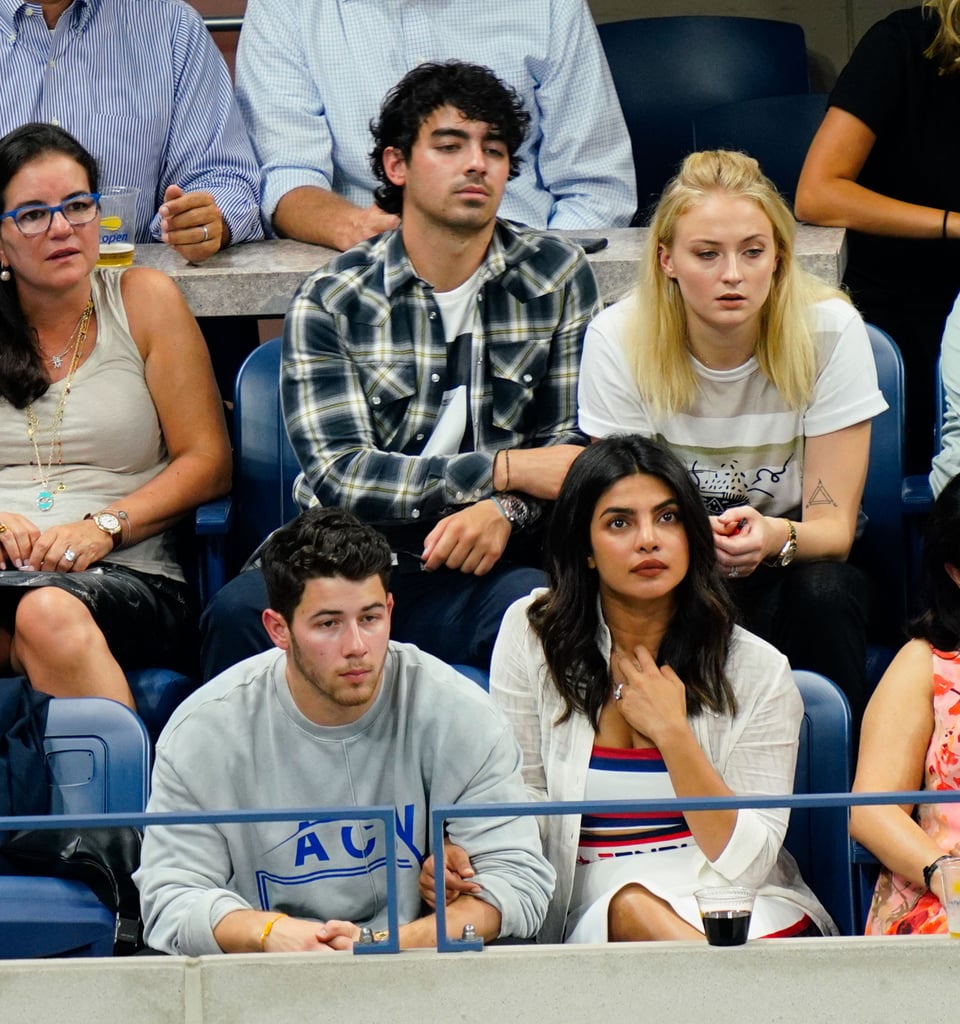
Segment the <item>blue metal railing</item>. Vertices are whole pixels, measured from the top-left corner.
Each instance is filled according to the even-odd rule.
[[[583,814],[695,811],[730,809],[789,808],[818,808],[877,805],[960,802],[960,791],[925,791],[812,794],[714,797],[633,801],[597,801],[439,805],[431,809],[431,830],[433,837],[442,836],[445,821],[455,818],[479,818]],[[210,824],[245,824],[264,821],[294,821],[379,820],[384,824],[387,853],[387,894],[388,938],[379,942],[354,945],[354,953],[395,953],[399,951],[398,878],[395,808],[385,806],[372,807],[256,809],[225,811],[59,815],[0,817],[0,831],[20,829],[88,828],[131,825],[143,828],[155,825]],[[444,899],[444,873],[438,864],[435,876],[438,953],[482,949],[482,940],[450,939],[446,933],[446,909]]]

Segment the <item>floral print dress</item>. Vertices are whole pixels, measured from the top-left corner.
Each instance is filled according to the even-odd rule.
[[[927,790],[960,790],[960,651],[942,652],[933,649],[933,692],[934,728],[925,759],[923,788]],[[879,875],[866,925],[867,935],[889,935],[945,933],[947,929],[945,912],[937,896],[925,887],[916,885],[884,868]],[[944,852],[960,855],[960,803],[919,804],[914,814],[922,828]]]

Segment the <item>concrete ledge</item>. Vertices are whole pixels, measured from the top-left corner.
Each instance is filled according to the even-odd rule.
[[[293,295],[303,279],[335,256],[334,250],[290,240],[273,240],[238,245],[224,250],[198,266],[187,264],[179,254],[162,244],[137,245],[134,264],[159,268],[176,280],[195,316],[249,316],[266,318],[284,316]],[[576,232],[557,232],[562,235],[604,236],[609,239],[608,247],[588,257],[595,273],[604,303],[610,303],[625,295],[637,279],[646,227]],[[799,264],[834,285],[840,281],[846,263],[845,230],[799,224],[797,230],[796,253]]]
[[[569,1024],[612,1017],[718,1024],[852,1024],[924,1019],[917,993],[929,992],[939,1008],[960,1004],[960,973],[956,968],[960,942],[944,937],[848,938],[760,941],[736,949],[712,949],[697,943],[638,944],[584,947],[490,947],[481,953],[441,954],[427,950],[394,955],[354,957],[342,954],[67,961],[0,961],[0,1002],[5,1020],[45,1024],[234,1024],[262,1024],[266,1021],[371,1020],[400,1024],[426,1024],[450,1019],[464,1024],[488,1024],[497,1020]]]

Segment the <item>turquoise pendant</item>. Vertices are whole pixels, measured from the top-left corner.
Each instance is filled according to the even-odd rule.
[[[36,500],[36,504],[39,510],[44,512],[50,510],[54,505],[54,496],[49,490],[41,490],[38,494]]]

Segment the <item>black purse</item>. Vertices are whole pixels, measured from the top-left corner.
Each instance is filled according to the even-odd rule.
[[[82,829],[21,830],[12,834],[0,848],[0,852],[7,863],[25,874],[56,877],[80,881],[87,885],[98,899],[117,916],[114,955],[129,955],[144,948],[139,894],[131,878],[139,866],[142,837],[140,830],[131,826]]]

